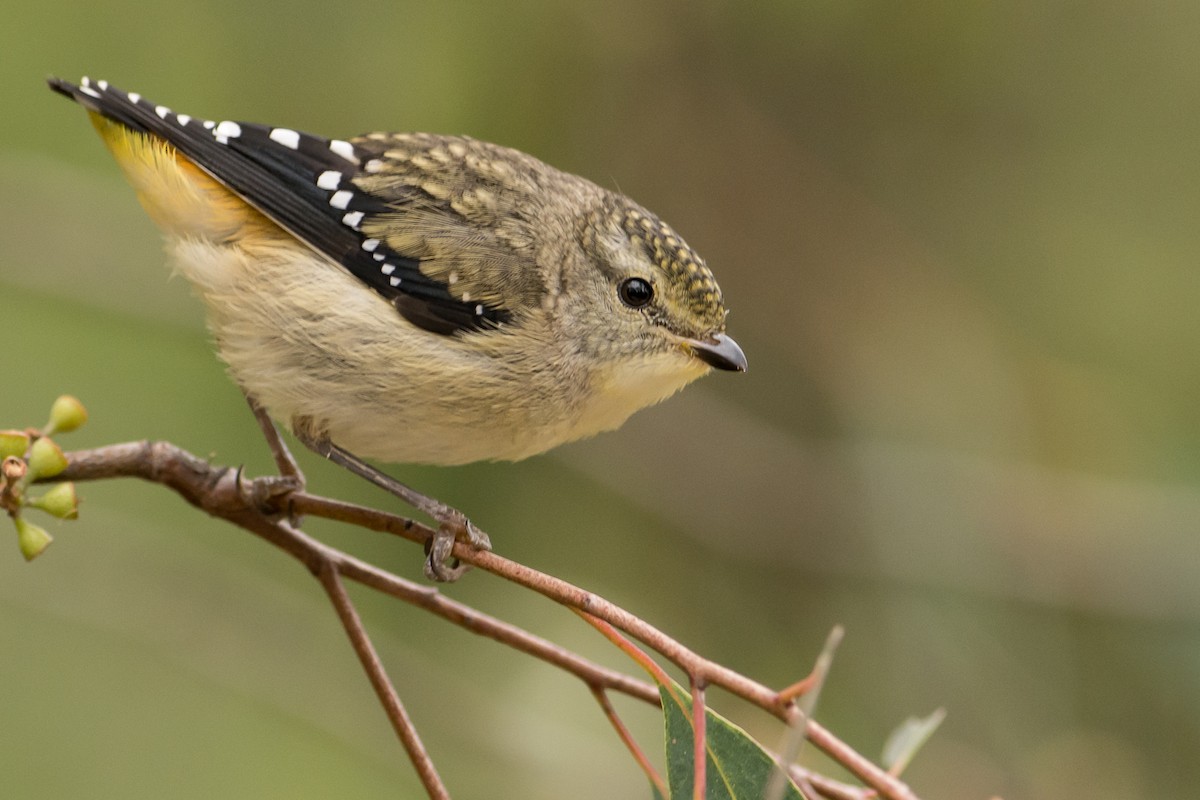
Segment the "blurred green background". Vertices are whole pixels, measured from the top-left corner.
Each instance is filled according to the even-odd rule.
[[[0,426],[39,424],[57,393],[77,393],[94,416],[68,447],[156,437],[262,474],[270,465],[245,406],[207,344],[199,305],[165,267],[156,233],[79,110],[45,89],[45,75],[101,77],[189,114],[275,123],[338,137],[379,128],[464,133],[516,147],[630,195],[668,219],[712,265],[731,308],[730,329],[751,359],[747,376],[715,375],[615,432],[524,463],[445,469],[395,468],[396,475],[470,512],[502,553],[600,592],[724,663],[775,686],[804,674],[833,623],[848,627],[818,714],[825,724],[872,757],[900,719],[945,705],[949,719],[906,774],[922,798],[1193,798],[1200,775],[1200,247],[1200,54],[1200,4],[1150,2],[874,3],[851,2],[341,2],[4,2],[0,68],[0,319],[6,334]],[[316,582],[278,552],[147,484],[84,485],[82,520],[52,527],[58,542],[34,565],[22,563],[13,540],[0,561],[0,770],[8,797],[178,798],[417,797],[420,791]],[[388,666],[455,798],[642,798],[649,791],[580,683],[388,600],[354,592]],[[569,613],[479,573],[444,591],[618,667],[626,664]],[[383,566],[418,577],[420,556],[410,544],[314,525],[311,529]],[[310,485],[322,493],[387,506],[390,500],[308,458]],[[652,709],[621,703],[639,738],[657,752],[660,722]],[[771,744],[777,726],[716,693],[717,705]]]

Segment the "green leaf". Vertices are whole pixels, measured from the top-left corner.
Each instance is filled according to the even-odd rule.
[[[710,710],[706,710],[706,800],[761,800],[771,776],[778,768],[772,756],[741,728]],[[672,681],[669,685],[660,685],[666,733],[667,776],[671,800],[691,800],[694,783],[692,705],[690,693]],[[790,779],[782,796],[786,800],[803,800],[803,795]]]
[[[945,710],[939,708],[925,718],[910,717],[894,730],[885,743],[880,765],[897,775],[904,770],[919,750],[938,728],[945,717]]]

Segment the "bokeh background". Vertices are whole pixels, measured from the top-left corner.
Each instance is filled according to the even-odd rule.
[[[44,88],[45,75],[101,77],[193,115],[270,122],[339,137],[379,128],[464,133],[516,147],[629,194],[668,219],[712,264],[731,308],[730,329],[751,359],[746,376],[715,375],[608,435],[527,462],[446,469],[396,467],[396,475],[468,511],[505,554],[603,593],[714,658],[774,686],[804,674],[833,623],[848,629],[821,703],[819,719],[870,756],[904,717],[946,707],[949,718],[906,775],[923,798],[1193,798],[1200,778],[1200,184],[1200,4],[1108,0],[1050,3],[717,2],[188,2],[0,2],[0,323],[5,331],[0,426],[40,424],[57,393],[80,395],[94,416],[68,447],[158,437],[261,474],[270,464],[242,401],[208,346],[199,305],[164,266],[157,235],[79,111]],[[52,527],[57,543],[35,564],[22,563],[13,540],[0,550],[0,771],[8,797],[178,798],[417,797],[420,791],[315,581],[278,552],[147,484],[87,484],[82,520]],[[638,798],[649,791],[580,683],[398,604],[356,592],[374,637],[455,798]],[[625,663],[568,612],[478,573],[445,591],[618,667]],[[404,575],[419,576],[417,548],[371,535],[313,526],[323,537]],[[326,465],[305,460],[315,490],[385,507],[390,501]],[[717,705],[770,744],[780,735],[772,721],[717,694]],[[624,702],[630,724],[653,752],[661,735],[655,711]]]

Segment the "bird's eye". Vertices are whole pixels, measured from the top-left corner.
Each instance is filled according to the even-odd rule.
[[[618,294],[623,303],[632,308],[641,308],[647,305],[652,301],[654,294],[653,288],[647,280],[636,277],[623,279],[618,286]]]

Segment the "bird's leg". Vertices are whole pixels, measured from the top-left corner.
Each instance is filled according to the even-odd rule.
[[[255,490],[261,494],[259,498],[260,504],[291,492],[305,489],[305,478],[298,464],[280,435],[274,423],[254,398],[246,394],[246,399],[270,449],[279,474],[255,479],[254,484]],[[299,520],[289,513],[290,520],[295,526]]]
[[[451,553],[455,541],[461,539],[477,549],[491,550],[490,539],[461,512],[433,498],[416,491],[336,445],[324,437],[311,435],[297,426],[296,437],[308,448],[399,498],[414,508],[426,514],[438,522],[438,529],[426,545],[427,556],[424,571],[426,576],[434,581],[451,582],[458,579],[469,567],[452,558]]]

